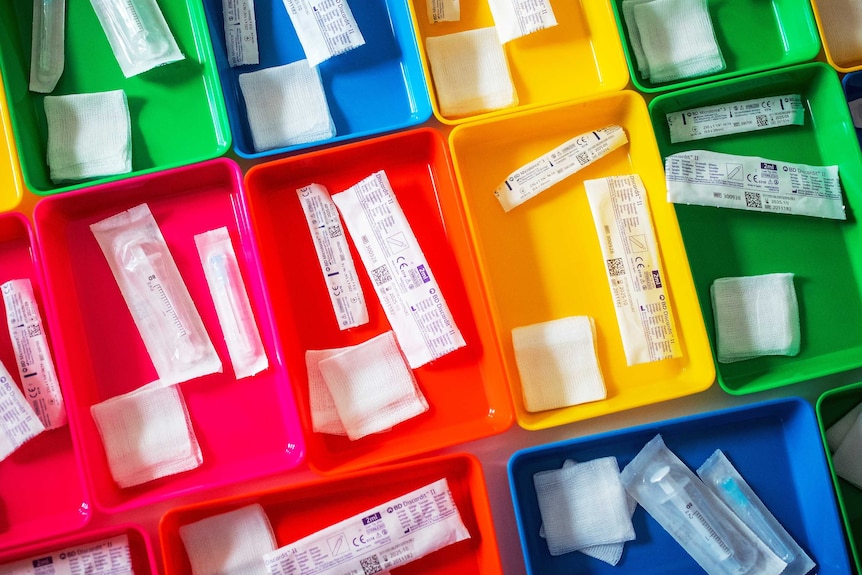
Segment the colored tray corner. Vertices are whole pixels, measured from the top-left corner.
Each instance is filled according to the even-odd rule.
[[[366,467],[502,432],[512,424],[511,406],[505,386],[505,377],[488,319],[484,297],[475,274],[471,250],[457,207],[457,192],[445,142],[435,129],[419,129],[256,166],[245,176],[251,214],[260,244],[263,268],[272,296],[273,309],[307,440],[309,466],[322,473],[335,473]],[[344,331],[339,331],[296,190],[312,183],[323,184],[332,195],[346,189],[379,170],[385,170],[402,209],[426,257],[455,320],[468,345],[412,371],[431,408],[426,413],[398,425],[390,431],[351,441],[345,437],[312,432],[305,355],[308,349],[327,349],[357,344],[391,329],[351,239],[351,251],[369,311],[369,323]]]
[[[175,496],[282,471],[299,464],[304,455],[304,445],[269,308],[268,295],[262,281],[256,244],[245,211],[239,166],[225,158],[44,199],[36,207],[34,217],[42,258],[45,265],[50,314],[65,345],[56,355],[62,376],[76,383],[67,400],[80,443],[85,469],[97,507],[113,512],[149,504]],[[144,202],[149,205],[222,362],[223,372],[180,384],[203,456],[203,464],[196,469],[127,489],[119,489],[110,475],[102,443],[89,409],[92,405],[138,388],[158,377],[104,256],[88,226]],[[229,230],[269,362],[269,367],[256,375],[239,380],[235,378],[193,236],[224,225]]]
[[[345,519],[441,479],[446,479],[462,519],[470,534],[470,539],[457,543],[397,569],[403,573],[478,575],[503,575],[483,472],[477,459],[471,455],[454,454],[369,470],[341,477],[296,484],[270,491],[259,492],[172,509],[163,516],[159,525],[165,575],[191,575],[192,571],[185,549],[178,533],[183,525],[254,503],[261,504],[272,526],[277,546],[282,547]]]
[[[242,74],[265,68],[287,64],[303,59],[305,55],[282,0],[258,0],[255,4],[260,64],[230,68],[227,57],[221,0],[205,0],[204,2],[232,132],[234,151],[243,158],[256,158],[369,136],[421,124],[431,116],[431,109],[414,33],[406,0],[366,0],[353,6],[353,13],[366,44],[321,63],[319,69],[326,96],[337,134],[331,139],[258,152],[254,148],[238,77]]]
[[[859,403],[862,402],[862,383],[856,383],[824,392],[818,399],[816,406],[816,411],[821,433],[823,437],[823,447],[826,452],[834,486],[845,528],[849,546],[854,559],[856,572],[862,571],[862,557],[860,557],[860,536],[862,536],[862,491],[837,475],[834,469],[831,455],[826,439],[826,430]]]
[[[73,531],[84,526],[91,519],[90,503],[71,428],[67,426],[57,429],[43,432],[28,442],[0,463],[0,549],[16,546]],[[45,288],[35,242],[29,221],[19,213],[0,214],[0,284],[12,279],[30,278],[36,298],[42,302],[42,319],[55,355],[60,346],[59,330],[54,328],[45,312]],[[0,359],[17,382],[18,378],[17,362],[5,322],[5,311],[0,311],[5,323],[0,329]],[[65,397],[69,396],[70,379],[60,377],[61,388]],[[56,477],[63,477],[64,481],[56,481]]]
[[[66,13],[65,70],[52,96],[124,89],[128,99],[132,132],[132,173],[86,181],[55,184],[50,179],[46,158],[47,128],[42,95],[28,91],[32,27],[32,3],[19,1],[3,2],[0,6],[0,67],[5,85],[24,180],[28,188],[36,194],[47,195],[112,181],[214,158],[229,150],[230,140],[227,118],[202,7],[197,0],[158,3],[185,59],[147,72],[129,79],[125,79],[89,2],[69,2]]]
[[[515,107],[462,117],[448,117],[441,113],[434,90],[425,46],[426,38],[492,26],[494,21],[487,3],[462,4],[460,21],[429,23],[427,16],[427,3],[435,0],[411,0],[414,22],[420,41],[420,48],[435,116],[445,124],[456,124],[468,121],[620,90],[626,87],[629,77],[611,9],[607,2],[559,2],[552,4],[558,25],[506,43],[504,48],[519,102]]]
[[[641,77],[631,46],[631,42],[622,12],[622,0],[612,0],[617,23],[634,85],[643,92],[652,93],[682,88],[712,81],[746,75],[766,70],[810,61],[816,58],[820,49],[820,40],[809,0],[776,0],[768,3],[755,0],[706,1],[718,45],[726,65],[723,71],[703,76],[660,83],[653,83]]]
[[[778,272],[792,272],[800,309],[802,348],[796,357],[770,356],[727,364],[716,364],[719,384],[729,393],[740,394],[757,392],[843,371],[862,365],[862,332],[857,328],[862,319],[862,232],[855,214],[862,206],[862,156],[836,72],[823,63],[812,63],[692,88],[656,97],[649,106],[662,158],[677,152],[698,149],[815,165],[838,165],[848,213],[847,221],[685,205],[675,207],[710,340],[715,345],[715,331],[709,287],[717,278],[755,275]],[[671,144],[665,114],[690,108],[783,94],[801,94],[805,109],[805,124]]]
[[[23,181],[11,124],[8,105],[2,83],[0,78],[0,212],[12,211],[19,206],[23,196]]]
[[[666,203],[664,177],[645,103],[638,94],[629,91],[457,126],[449,135],[466,218],[470,228],[512,394],[519,424],[526,429],[547,428],[691,394],[707,389],[714,381],[713,363],[673,208]],[[655,231],[669,287],[670,301],[682,346],[683,358],[627,366],[603,259],[583,184],[583,180],[634,173],[641,176],[648,193]],[[537,413],[526,412],[511,337],[512,328],[574,315],[591,315],[596,321],[599,361],[607,390],[606,400]],[[508,174],[575,136],[613,123],[625,129],[629,143],[506,214],[492,192]]]
[[[862,54],[857,54],[857,57],[851,60],[835,54],[833,47],[837,42],[831,41],[829,36],[824,27],[820,7],[826,3],[830,2],[830,0],[811,0],[811,4],[815,17],[818,29],[823,46],[827,62],[839,72],[845,73],[862,70]]]
[[[636,540],[626,543],[620,564],[611,566],[576,552],[551,557],[545,540],[538,536],[542,521],[532,476],[540,471],[560,468],[567,458],[583,463],[600,457],[615,456],[622,470],[648,441],[660,432],[669,449],[675,453],[694,471],[717,449],[721,449],[772,513],[817,564],[816,571],[822,575],[851,573],[839,516],[813,408],[801,398],[790,398],[690,416],[522,450],[511,456],[508,469],[515,512],[528,575],[660,573],[664,575],[686,575],[701,571],[697,564],[661,526],[639,506],[633,517]]]

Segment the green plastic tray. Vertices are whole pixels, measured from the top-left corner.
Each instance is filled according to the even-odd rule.
[[[47,132],[42,95],[28,92],[32,19],[32,0],[8,0],[0,3],[0,63],[24,180],[30,190],[39,195],[52,194],[214,158],[225,153],[231,144],[226,113],[201,2],[194,0],[160,0],[159,4],[185,59],[147,72],[129,79],[124,78],[89,1],[74,0],[67,3],[65,54],[65,71],[52,95],[61,95],[123,89],[128,97],[132,128],[133,171],[129,174],[61,185],[51,183],[45,157]]]
[[[798,357],[773,356],[726,364],[716,363],[718,383],[732,395],[758,392],[862,366],[862,231],[854,212],[862,209],[862,156],[837,74],[826,64],[814,63],[706,85],[656,97],[650,104],[650,113],[662,157],[682,151],[699,149],[816,165],[838,165],[848,217],[846,221],[676,204],[676,211],[711,343],[715,350],[715,332],[709,287],[716,278],[793,271],[800,308],[802,344]],[[665,114],[695,107],[799,92],[805,105],[805,124],[725,136],[671,145]]]
[[[620,35],[634,85],[643,92],[657,92],[687,87],[715,80],[720,80],[810,61],[816,58],[820,50],[820,39],[816,23],[809,0],[708,0],[708,8],[718,44],[726,64],[725,71],[700,77],[654,84],[647,79],[642,79],[635,63],[627,30],[622,13],[622,0],[612,1]]]
[[[862,491],[839,477],[835,473],[830,450],[826,441],[825,431],[862,400],[862,382],[827,391],[820,396],[816,405],[816,413],[838,502],[842,516],[850,550],[852,554],[857,574],[862,572],[862,562],[860,558],[859,549],[862,544]]]

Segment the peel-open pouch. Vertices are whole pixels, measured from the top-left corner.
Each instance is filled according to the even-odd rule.
[[[171,385],[197,377],[221,371],[222,365],[161,232],[147,204],[142,204],[90,226],[106,258],[128,306],[163,386]]]
[[[49,93],[53,91],[64,70],[65,46],[65,22],[66,0],[33,0],[33,16],[29,89],[34,92],[43,93]]]
[[[626,490],[692,557],[709,575],[780,575],[787,564],[780,559],[720,500],[702,482],[665,444],[661,436],[657,434],[621,472],[621,479]]]
[[[246,288],[227,227],[221,227],[195,236],[195,241],[227,346],[232,365],[237,379],[251,376],[265,369],[268,363]]]
[[[125,77],[129,78],[147,71],[155,67],[182,60],[183,56],[158,5],[155,0],[90,0],[116,58]]]
[[[804,575],[815,567],[815,563],[795,541],[759,498],[721,450],[716,450],[697,471],[706,486],[714,493],[788,566],[781,575]]]

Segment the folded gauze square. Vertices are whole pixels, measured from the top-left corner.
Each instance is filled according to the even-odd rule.
[[[624,16],[633,16],[637,30],[636,34],[629,33],[633,51],[638,59],[642,53],[645,59],[650,81],[656,83],[706,75],[724,70],[725,63],[718,46],[709,13],[707,0],[627,0],[628,5],[623,8]],[[639,62],[638,67],[643,75],[643,65]]]
[[[560,469],[538,472],[533,477],[545,536],[550,554],[554,556],[600,545],[617,544],[632,540],[635,536],[628,499],[620,478],[620,471],[615,457],[607,457],[566,466]]]
[[[710,289],[716,328],[718,362],[729,363],[766,355],[797,355],[800,349],[800,324],[797,300],[791,273],[777,273],[755,276],[723,278],[715,280]]]
[[[160,387],[149,385],[130,393],[115,397],[91,407],[91,411],[103,443],[112,477],[121,488],[131,487],[159,478],[196,468],[202,463],[202,455],[190,421],[186,406],[178,386]]]
[[[260,152],[272,149],[325,140],[335,136],[335,127],[331,116],[318,69],[310,66],[305,59],[291,64],[268,68],[239,75],[239,82],[245,102],[248,121],[255,150]]]
[[[606,398],[606,391],[596,352],[595,337],[595,324],[593,318],[586,316],[574,316],[515,328],[512,332],[514,351],[520,377],[525,406],[528,411],[536,412],[600,400]]]
[[[624,548],[624,543],[605,543],[583,547],[577,550],[579,552],[614,566],[618,564],[621,559]],[[626,503],[629,517],[632,517],[637,506],[637,502],[630,494],[626,493]],[[578,464],[576,460],[566,459],[563,465],[564,468],[571,467]],[[539,532],[541,538],[546,539],[544,526],[541,526]]]
[[[129,173],[132,169],[131,130],[129,109],[125,93],[121,90],[105,92],[44,97],[44,104],[48,129],[47,150],[47,161],[50,171],[50,178],[54,183]]]
[[[444,116],[462,116],[490,111],[516,105],[518,101],[503,48],[500,43],[495,28],[490,27],[427,38],[426,45],[431,72],[440,112]]]
[[[332,396],[319,368],[319,362],[348,349],[350,349],[346,347],[321,350],[306,350],[306,362],[309,390],[309,400],[313,432],[339,435],[346,435],[347,433],[341,421]]]
[[[837,475],[862,490],[862,458],[859,457],[862,452],[862,416],[858,416],[854,422],[832,456],[832,461],[835,472]]]
[[[393,332],[389,331],[368,341],[345,350],[319,362],[318,366],[330,391],[342,423],[350,440],[356,440],[370,434],[379,432],[418,415],[428,410],[428,404],[417,384],[396,342]]]
[[[839,447],[851,429],[862,412],[862,403],[859,403],[826,430],[825,437],[831,450],[834,451]]]
[[[269,575],[262,556],[277,549],[276,541],[266,513],[259,504],[253,504],[232,511],[209,517],[187,525],[180,527],[179,532],[189,558],[193,575]]]

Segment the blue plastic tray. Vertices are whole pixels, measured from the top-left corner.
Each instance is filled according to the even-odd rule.
[[[330,139],[255,153],[238,78],[240,74],[293,62],[306,58],[282,0],[255,0],[260,65],[231,68],[227,61],[221,0],[203,0],[229,119],[235,152],[243,158],[257,158],[396,130],[424,123],[432,115],[429,94],[419,55],[417,42],[406,0],[353,0],[351,8],[365,40],[365,45],[325,61],[319,67],[326,96],[336,128],[336,136]]]
[[[602,574],[639,574],[688,575],[702,572],[696,563],[670,535],[639,506],[633,519],[637,539],[626,544],[620,563],[615,568],[577,552],[552,558],[544,540],[538,536],[541,521],[533,480],[535,472],[560,468],[567,457],[582,462],[605,456],[616,456],[621,469],[628,464],[646,443],[660,432],[669,448],[694,470],[716,449],[722,449],[770,510],[815,561],[819,575],[850,574],[851,570],[835,498],[814,412],[811,405],[797,397],[702,414],[517,451],[508,462],[509,477],[517,523],[528,573],[537,575]]]
[[[862,71],[857,71],[846,74],[842,79],[842,85],[846,99],[848,103],[857,99],[862,98]],[[855,128],[856,135],[862,145],[862,129],[858,128]]]

